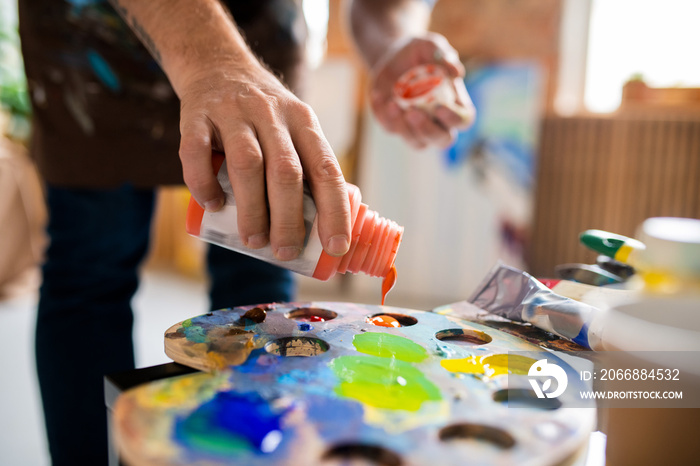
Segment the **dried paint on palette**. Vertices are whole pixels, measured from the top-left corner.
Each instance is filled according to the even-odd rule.
[[[465,455],[488,463],[534,463],[584,439],[595,421],[587,410],[553,410],[509,409],[495,393],[502,393],[499,374],[518,373],[531,361],[508,358],[508,351],[539,351],[535,346],[497,330],[434,313],[345,303],[279,304],[265,310],[265,318],[257,323],[241,318],[254,307],[218,311],[177,324],[166,332],[166,352],[178,362],[205,368],[212,357],[238,361],[211,375],[201,373],[183,377],[178,381],[161,381],[124,393],[115,407],[119,445],[136,464],[244,464],[249,465],[324,464],[323,457],[346,461],[345,455],[360,455],[360,459],[377,461],[362,454],[382,455],[410,464],[464,465]],[[454,444],[455,433],[496,432],[495,438],[513,438],[506,448],[478,438]],[[538,435],[542,423],[559,428],[557,445]],[[371,317],[385,314],[402,323],[399,327],[384,327],[371,324]],[[230,343],[240,337],[250,338],[250,347],[235,347]],[[478,336],[473,342],[454,339],[456,335]],[[324,315],[323,320],[310,320],[313,315]]]

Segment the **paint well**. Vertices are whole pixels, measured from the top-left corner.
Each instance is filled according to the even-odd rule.
[[[373,356],[342,356],[331,361],[330,367],[341,382],[334,390],[338,395],[354,399],[372,407],[396,410],[415,411],[419,410],[422,404],[427,401],[438,401],[442,399],[440,391],[421,371],[409,363],[398,359]]]
[[[527,375],[530,366],[536,362],[534,359],[518,355],[498,354],[484,356],[470,356],[466,358],[456,359],[446,359],[441,361],[441,366],[450,372],[481,375],[491,377],[499,375],[510,374]]]
[[[291,311],[286,314],[287,318],[299,321],[308,322],[323,322],[335,319],[338,315],[336,312],[325,309],[319,308],[305,307],[307,308],[298,308]]]
[[[481,345],[489,343],[492,341],[492,337],[482,331],[456,328],[454,329],[448,329],[437,332],[435,336],[438,340],[461,344],[472,345]]]
[[[398,323],[400,327],[406,327],[416,325],[419,321],[414,317],[409,315],[396,313],[382,312],[384,313],[378,313],[367,317],[367,322],[372,323],[372,319],[379,316],[388,317],[395,319]]]
[[[265,346],[265,350],[270,353],[280,356],[291,357],[301,356],[302,357],[309,357],[318,355],[327,351],[330,347],[326,342],[318,338],[306,337],[284,337],[268,342]]]
[[[428,357],[428,353],[425,348],[409,339],[392,334],[376,332],[367,332],[358,334],[353,337],[353,345],[359,352],[376,356],[387,358],[394,358],[408,362],[420,362],[424,360]]]
[[[375,326],[386,327],[390,327],[397,328],[401,326],[398,320],[388,315],[379,315],[369,318],[369,322]]]

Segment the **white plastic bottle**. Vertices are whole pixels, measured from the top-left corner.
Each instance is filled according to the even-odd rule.
[[[352,236],[349,250],[343,257],[332,257],[323,250],[318,234],[317,215],[315,204],[306,185],[304,191],[303,213],[306,229],[306,235],[302,251],[298,258],[288,261],[280,261],[275,258],[269,245],[259,249],[250,249],[244,246],[238,233],[237,216],[237,209],[226,167],[223,163],[224,157],[216,153],[213,160],[217,178],[225,193],[225,202],[223,208],[216,212],[206,212],[192,197],[188,207],[186,223],[186,231],[191,235],[206,241],[259,259],[278,266],[321,280],[328,280],[337,273],[364,273],[371,276],[387,278],[392,270],[404,228],[392,221],[381,217],[362,203],[359,189],[351,183],[347,185],[351,207],[352,221]]]

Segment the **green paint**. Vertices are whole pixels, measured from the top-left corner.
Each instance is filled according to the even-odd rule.
[[[331,361],[330,367],[340,380],[340,384],[335,388],[336,393],[342,396],[355,399],[365,404],[378,408],[412,411],[417,411],[425,401],[438,401],[442,399],[439,389],[419,370],[409,363],[398,359],[369,356],[342,356]]]
[[[184,442],[190,448],[211,454],[223,456],[227,456],[253,450],[253,446],[246,439],[211,425],[211,421],[205,416],[195,414],[185,420],[180,429],[179,435],[187,440]]]
[[[191,318],[182,322],[182,327],[186,328],[192,326],[192,320]]]
[[[427,351],[420,345],[406,338],[387,333],[375,332],[366,332],[355,335],[353,339],[353,344],[358,352],[386,358],[394,358],[409,362],[420,362],[428,357]]]
[[[612,258],[615,258],[620,248],[626,245],[633,249],[645,249],[644,244],[634,239],[612,233],[599,230],[586,230],[580,234],[580,240],[583,245],[594,251]]]

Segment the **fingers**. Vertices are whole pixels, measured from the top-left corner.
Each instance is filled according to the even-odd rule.
[[[422,40],[422,46],[419,52],[421,56],[420,59],[421,63],[436,63],[441,65],[448,73],[453,78],[465,76],[465,70],[458,53],[450,44],[444,36],[436,33],[429,33],[426,38]]]
[[[404,112],[397,103],[392,100],[386,101],[380,93],[375,93],[372,97],[371,104],[376,117],[382,125],[388,132],[398,134],[408,142],[414,148],[420,149],[425,147],[425,143],[417,139],[404,117]]]
[[[184,114],[181,119],[181,140],[179,154],[183,167],[183,178],[196,202],[207,211],[214,212],[220,209],[224,203],[224,194],[215,176],[212,166],[212,149],[211,140],[212,128],[207,118],[195,119],[187,119]]]
[[[275,256],[284,261],[297,258],[305,245],[306,229],[304,215],[304,175],[306,175],[318,211],[318,232],[325,251],[334,256],[344,255],[349,250],[351,226],[349,199],[344,179],[338,163],[311,108],[295,97],[265,70],[256,68],[240,75],[233,74],[229,77],[214,76],[215,83],[208,81],[196,82],[183,94],[181,108],[181,144],[180,151],[185,179],[195,200],[208,211],[217,211],[224,205],[224,194],[212,169],[212,148],[223,149],[226,155],[226,165],[237,208],[239,235],[248,248],[259,248],[269,244]]]
[[[387,131],[400,135],[404,139],[414,148],[421,149],[431,144],[443,147],[449,146],[456,139],[456,131],[452,122],[460,122],[460,117],[450,110],[445,108],[442,112],[436,112],[436,115],[428,115],[425,111],[413,108],[406,111],[402,110],[394,100],[385,103],[378,94],[372,103],[375,114]],[[437,114],[444,113],[444,119],[437,118]]]
[[[446,147],[450,145],[456,136],[456,133],[450,130],[450,126],[443,126],[437,123],[424,111],[413,108],[406,111],[406,120],[416,139],[442,147]]]
[[[227,168],[237,206],[237,213],[238,231],[241,239],[245,246],[254,249],[262,248],[269,243],[269,215],[266,197],[265,168],[262,151],[256,136],[251,127],[243,122],[229,127],[223,142],[225,148]]]
[[[475,111],[462,80],[465,70],[456,51],[443,36],[435,33],[429,33],[422,37],[415,38],[407,42],[375,68],[373,76],[371,100],[372,108],[379,121],[386,130],[399,135],[415,148],[422,148],[431,145],[446,147],[453,143],[459,130],[468,128],[474,121]],[[447,72],[454,90],[454,101],[440,105],[418,106],[404,110],[397,104],[394,89],[395,84],[401,75],[410,69],[421,64],[438,64]]]
[[[315,116],[307,105],[299,103],[295,110],[296,116],[291,131],[293,141],[303,164],[309,185],[311,189],[318,213],[318,230],[320,239],[325,251],[332,256],[342,256],[349,250],[351,230],[350,208],[347,190],[344,178],[336,157],[327,141]]]
[[[273,124],[256,126],[259,141],[265,160],[266,191],[269,204],[270,230],[270,242],[273,252],[278,259],[284,261],[297,258],[301,252],[304,245],[305,230],[303,214],[303,171],[298,155],[289,135],[289,129],[283,124],[278,122]]]

